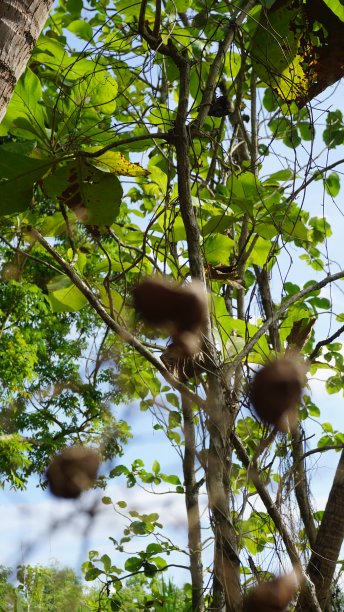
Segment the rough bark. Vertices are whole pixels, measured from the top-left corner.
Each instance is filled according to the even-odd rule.
[[[0,122],[3,118],[17,82],[24,71],[38,37],[47,19],[54,0],[1,0],[0,7]]]
[[[182,403],[185,448],[183,462],[183,468],[188,528],[188,543],[190,558],[190,569],[192,584],[192,610],[196,612],[203,612],[204,608],[203,587],[203,574],[202,555],[201,532],[201,525],[199,509],[199,491],[195,476],[195,458],[196,454],[194,417],[191,400],[183,396]]]
[[[230,455],[230,441],[229,434],[234,424],[233,414],[230,410],[230,404],[227,400],[225,386],[221,378],[209,322],[205,335],[207,348],[205,356],[208,375],[208,388],[207,399],[209,419],[208,427],[210,438],[208,457],[207,482],[210,508],[215,539],[214,572],[215,578],[213,588],[215,601],[224,598],[227,612],[240,612],[242,605],[242,599],[240,581],[240,562],[236,551],[235,534],[229,519],[229,484],[228,459]],[[179,101],[175,129],[175,142],[180,210],[186,233],[191,277],[205,282],[203,260],[200,245],[200,233],[192,202],[190,183],[189,151],[190,139],[186,125],[188,109],[190,63],[186,55],[178,64],[180,79]]]
[[[331,586],[344,537],[344,451],[342,451],[330,493],[327,502],[322,520],[317,535],[314,547],[307,568],[307,572],[316,589],[317,596],[321,609],[325,611],[331,592]],[[308,612],[308,608],[304,600],[304,593],[301,593],[295,612]]]
[[[317,532],[316,531],[309,495],[309,490],[305,467],[305,462],[303,456],[303,441],[301,428],[299,424],[293,435],[292,442],[292,453],[294,465],[294,481],[295,493],[301,516],[305,530],[311,549],[313,549],[315,545]]]

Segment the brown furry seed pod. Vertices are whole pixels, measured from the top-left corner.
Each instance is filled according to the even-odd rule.
[[[294,597],[298,586],[298,581],[295,574],[291,573],[292,574],[281,576],[268,582],[261,583],[250,591],[244,601],[243,612],[284,612]]]
[[[164,278],[148,278],[135,288],[133,293],[135,309],[150,326],[166,330],[172,337],[176,346],[179,346],[182,354],[191,355],[199,350],[202,332],[207,318],[207,295],[202,284],[195,281],[189,285],[181,287]]]
[[[295,359],[287,358],[280,358],[270,363],[257,372],[251,386],[250,397],[253,406],[259,418],[268,423],[272,424],[280,430],[286,432],[289,428],[293,429],[296,425],[297,421],[297,410],[301,400],[302,389],[305,383],[306,365],[295,355]]]
[[[192,356],[186,355],[181,352],[180,346],[170,343],[161,355],[161,360],[169,371],[178,379],[184,382],[198,375],[203,371],[204,363],[204,358],[202,352],[200,352]]]
[[[100,458],[98,454],[95,450],[78,446],[74,446],[63,449],[57,456],[55,456],[47,470],[46,475],[51,493],[55,496],[60,498],[73,499],[77,498],[84,491],[90,488],[96,479],[100,462]]]

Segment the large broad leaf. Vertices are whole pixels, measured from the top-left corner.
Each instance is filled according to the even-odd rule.
[[[51,160],[41,160],[32,158],[12,152],[6,144],[0,147],[0,215],[5,215],[14,214],[26,210],[31,204],[35,182],[43,176],[47,171],[51,164]]]
[[[259,76],[279,94],[284,100],[293,100],[305,95],[310,86],[302,65],[305,59],[298,54],[299,42],[301,35],[300,27],[296,28],[296,22],[300,17],[299,7],[282,6],[281,8],[267,12],[263,11],[260,24],[255,33],[251,50],[253,66]]]
[[[253,66],[259,77],[283,99],[287,101],[295,101],[301,107],[344,75],[343,57],[344,53],[344,4],[338,0],[281,0],[266,11],[261,11],[260,22],[254,33],[251,49],[251,55]]]
[[[150,173],[139,165],[140,164],[129,162],[121,152],[108,151],[96,157],[88,158],[88,161],[97,167],[113,174],[117,175],[137,177],[138,176],[146,176]],[[101,147],[92,147],[87,150],[90,152],[95,152],[101,149]]]
[[[253,211],[252,204],[262,201],[263,188],[260,182],[252,172],[247,171],[236,175],[233,173],[229,178],[227,186],[230,190],[231,196],[231,201],[233,204],[237,204],[242,211],[252,215]]]
[[[85,72],[73,87],[71,94],[71,98],[78,107],[82,108],[83,111],[89,108],[96,108],[96,110],[107,115],[112,115],[116,108],[116,100],[118,89],[117,83],[115,80],[105,68],[87,60],[89,65],[87,74]],[[74,72],[76,69],[77,63],[72,67]],[[68,68],[67,79],[70,72]]]
[[[46,134],[45,127],[45,114],[42,104],[42,88],[39,78],[28,68],[17,84],[7,110],[7,113],[0,126],[0,136],[7,135],[9,131],[15,131],[15,133],[29,139],[44,139]]]
[[[343,3],[339,0],[323,0],[328,7],[340,20],[344,22],[344,8]]]
[[[230,238],[224,235],[218,234],[210,236],[204,241],[203,247],[206,262],[212,264],[228,263],[234,247],[234,241]]]
[[[101,171],[82,159],[77,160],[61,166],[44,181],[45,189],[47,194],[58,199],[68,206],[77,216],[79,220],[88,225],[105,226],[111,225],[118,215],[123,191],[119,179],[110,173]]]
[[[88,302],[85,297],[70,280],[64,274],[47,284],[48,293],[53,312],[72,312],[80,310]]]

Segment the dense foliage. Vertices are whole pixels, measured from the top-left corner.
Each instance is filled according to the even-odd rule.
[[[344,141],[343,113],[324,97],[321,104],[312,98],[341,77],[342,63],[338,61],[344,30],[343,5],[335,0],[318,0],[316,16],[310,2],[273,0],[243,2],[191,0],[129,2],[125,0],[58,0],[35,47],[26,70],[17,85],[0,128],[0,240],[2,279],[0,289],[1,479],[14,487],[23,488],[30,474],[39,473],[44,487],[44,470],[56,451],[75,442],[99,448],[104,459],[115,459],[115,466],[97,482],[105,488],[107,479],[185,497],[188,534],[185,551],[179,551],[163,530],[164,517],[155,512],[141,513],[104,493],[103,503],[128,516],[127,527],[113,538],[114,552],[130,554],[119,568],[108,555],[92,551],[83,566],[86,581],[102,580],[98,609],[123,609],[124,578],[141,573],[150,578],[168,569],[170,555],[180,552],[181,564],[191,569],[191,589],[184,594],[190,609],[242,610],[242,597],[249,587],[292,566],[303,576],[304,587],[295,609],[320,610],[326,605],[338,606],[341,564],[335,574],[325,565],[328,559],[338,562],[344,530],[340,507],[344,494],[342,481],[335,479],[327,508],[317,507],[310,491],[306,446],[309,424],[317,423],[320,434],[308,442],[307,451],[316,455],[344,448],[344,434],[325,420],[311,395],[312,378],[325,371],[327,393],[343,393],[342,311],[331,298],[340,294],[344,271],[333,259],[327,208],[340,194],[340,148]],[[133,289],[149,275],[163,275],[185,285],[196,279],[206,285],[209,295],[209,317],[198,355],[179,357],[165,333],[142,321],[133,308]],[[247,391],[256,368],[279,356],[297,354],[307,363],[309,377],[295,430],[283,434],[261,422],[252,409]],[[116,405],[129,403],[153,418],[153,427],[166,433],[166,450],[175,447],[181,457],[179,474],[164,474],[157,457],[150,468],[140,458],[128,465],[122,447],[136,431],[116,416]],[[203,568],[202,553],[209,545],[209,524],[215,551],[208,568]],[[208,495],[209,513],[200,516],[199,493]],[[327,579],[318,583],[313,568]],[[324,56],[334,69],[326,73]],[[317,556],[321,541],[322,561]]]

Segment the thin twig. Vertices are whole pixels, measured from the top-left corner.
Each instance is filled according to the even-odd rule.
[[[236,357],[229,365],[231,371],[234,371],[235,369],[242,360],[246,358],[252,349],[259,340],[266,332],[273,323],[275,323],[286,310],[295,303],[313,292],[321,289],[330,283],[344,278],[344,270],[341,270],[340,272],[327,276],[322,280],[301,290],[295,294],[287,298],[271,317],[264,322],[256,333],[247,343],[244,348],[240,351]]]
[[[309,357],[309,361],[314,361],[314,360],[317,356],[319,353],[321,348],[329,344],[339,337],[344,331],[344,325],[343,325],[335,332],[329,337],[328,338],[318,342]]]

